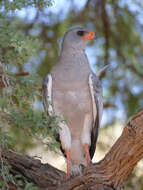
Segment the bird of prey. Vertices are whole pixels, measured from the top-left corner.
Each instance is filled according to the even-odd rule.
[[[60,116],[65,119],[66,122],[59,122],[59,139],[61,143],[61,147],[66,156],[67,162],[67,177],[81,173],[80,165],[89,166],[91,161],[93,157],[96,147],[97,138],[102,116],[103,105],[102,98],[102,89],[101,84],[97,76],[91,71],[86,54],[85,53],[85,48],[88,43],[96,38],[95,33],[85,28],[79,27],[75,27],[70,29],[65,33],[60,54],[59,59],[56,65],[52,68],[51,73],[46,76],[43,82],[43,86],[42,90],[43,96],[43,104],[46,111],[49,115],[53,113]],[[47,98],[48,96],[49,105],[47,110],[46,104]]]

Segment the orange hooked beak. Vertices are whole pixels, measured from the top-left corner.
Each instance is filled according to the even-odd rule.
[[[82,39],[85,40],[94,40],[96,37],[94,32],[89,32],[83,36]]]

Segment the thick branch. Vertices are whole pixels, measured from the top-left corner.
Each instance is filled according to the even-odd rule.
[[[40,187],[44,189],[51,190],[93,190],[91,189],[98,190],[112,190],[119,189],[124,183],[128,178],[137,163],[143,156],[143,110],[139,111],[130,121],[124,129],[122,134],[120,137],[111,149],[99,163],[94,164],[87,168],[84,168],[81,176],[78,176],[68,180],[65,179],[65,174],[53,167],[48,164],[43,164],[38,160],[31,158],[27,156],[22,157],[22,156],[10,151],[11,152],[4,153],[3,156],[4,160],[11,164],[12,168],[11,172],[16,173],[14,172],[18,171],[23,174],[28,180],[34,182],[40,189]]]
[[[28,155],[23,156],[17,153],[10,150],[7,150],[2,153],[2,157],[4,161],[4,163],[8,164],[12,166],[11,173],[13,174],[17,174],[19,173],[26,177],[28,180],[29,181],[33,183],[39,187],[45,187],[58,185],[60,181],[65,181],[66,175],[65,177],[65,173],[59,170],[48,164],[42,164],[40,160],[27,156]]]

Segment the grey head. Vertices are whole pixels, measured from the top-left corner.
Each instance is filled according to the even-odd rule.
[[[71,28],[65,33],[62,45],[62,50],[63,48],[66,49],[64,48],[68,49],[66,48],[70,49],[69,48],[78,50],[85,49],[86,44],[90,42],[88,41],[94,40],[96,37],[94,32],[88,29],[80,27],[73,27],[75,28]]]

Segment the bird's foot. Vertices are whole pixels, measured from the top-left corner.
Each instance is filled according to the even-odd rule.
[[[74,176],[81,175],[82,174],[82,170],[81,166],[76,164],[72,164],[71,167],[71,176],[73,177]]]

